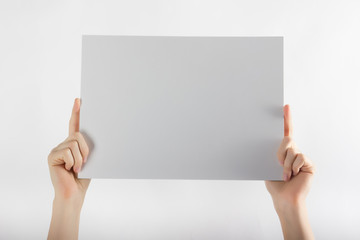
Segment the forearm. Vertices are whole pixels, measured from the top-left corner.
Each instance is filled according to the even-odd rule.
[[[68,199],[58,199],[55,197],[53,204],[52,217],[48,236],[48,240],[60,240],[64,239],[69,240],[74,240],[78,239],[79,223],[80,219],[80,215],[82,204],[82,202],[75,201]]]
[[[313,240],[314,238],[308,218],[306,206],[305,202],[293,204],[284,203],[278,204],[274,201],[275,208],[280,220],[284,237],[285,240]]]

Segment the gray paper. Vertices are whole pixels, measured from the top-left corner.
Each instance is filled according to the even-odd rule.
[[[79,174],[79,178],[164,179],[270,180],[281,180],[282,168],[277,161],[276,152],[283,136],[283,37],[175,37],[131,36],[83,36],[82,56],[81,109],[80,128],[92,150],[87,162]]]

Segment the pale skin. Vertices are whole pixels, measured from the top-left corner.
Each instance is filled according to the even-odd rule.
[[[283,167],[283,177],[284,181],[265,181],[266,186],[272,197],[275,209],[279,217],[281,223],[284,239],[289,240],[312,240],[314,237],[309,223],[305,201],[307,195],[310,189],[312,180],[315,170],[315,168],[311,160],[300,151],[293,140],[293,125],[289,105],[284,105],[284,137],[277,153],[278,160]]]
[[[48,162],[51,179],[55,191],[55,195],[53,203],[52,217],[48,235],[48,239],[65,239],[67,240],[78,239],[80,213],[87,189],[90,183],[90,179],[78,179],[77,174],[86,160],[89,154],[89,148],[83,136],[79,131],[80,107],[80,99],[76,98],[74,104],[71,117],[69,123],[69,136],[51,151],[48,157]],[[284,138],[278,150],[278,159],[284,170],[284,182],[280,181],[266,181],[266,186],[272,197],[275,209],[279,217],[283,231],[284,239],[289,240],[307,240],[314,239],[307,215],[305,200],[310,188],[312,179],[314,172],[314,167],[311,161],[299,151],[292,138],[293,126],[292,126],[290,110],[288,104],[284,108]]]
[[[69,136],[61,143],[51,151],[48,157],[48,162],[51,179],[55,192],[55,197],[53,203],[52,217],[48,237],[48,239],[67,239],[69,240],[78,239],[78,233],[81,208],[85,197],[86,192],[90,182],[90,179],[78,179],[77,174],[81,169],[83,162],[84,164],[89,153],[88,146],[83,136],[79,131],[80,107],[80,99],[75,99],[71,117],[69,124]]]

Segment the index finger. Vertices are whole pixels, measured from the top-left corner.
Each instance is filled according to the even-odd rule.
[[[80,99],[78,98],[76,98],[74,102],[74,103],[71,116],[69,123],[69,135],[70,135],[76,132],[79,132],[79,128],[80,112]]]
[[[292,137],[293,135],[293,126],[291,114],[290,110],[290,106],[288,105],[289,104],[285,105],[283,109],[284,113],[284,136],[287,136]]]

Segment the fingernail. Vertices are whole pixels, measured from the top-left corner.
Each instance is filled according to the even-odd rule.
[[[287,181],[288,180],[288,176],[285,172],[283,175],[284,182],[285,181]]]
[[[87,157],[84,158],[84,164],[87,160]]]

